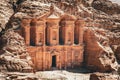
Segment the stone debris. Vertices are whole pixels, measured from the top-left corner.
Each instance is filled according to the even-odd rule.
[[[31,73],[26,73],[12,72],[13,73],[7,72],[9,73],[5,72],[7,73],[4,72],[2,73],[0,73],[0,80],[40,80],[42,79],[38,79],[38,78],[35,74]]]
[[[120,76],[116,74],[112,74],[102,73],[94,73],[90,75],[90,80],[120,80]]]

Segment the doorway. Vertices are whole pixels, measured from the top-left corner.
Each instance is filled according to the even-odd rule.
[[[56,67],[56,55],[55,55],[53,56],[52,57],[52,67]]]

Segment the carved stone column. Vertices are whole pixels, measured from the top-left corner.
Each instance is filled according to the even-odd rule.
[[[47,44],[50,45],[58,45],[59,43],[59,18],[52,15],[48,17],[47,20]]]
[[[66,45],[70,45],[74,44],[74,30],[75,24],[74,23],[76,18],[74,16],[70,15],[63,15],[60,22],[60,28],[61,26],[60,30],[62,33],[61,32],[62,36],[61,34],[60,39],[61,42],[59,43],[62,43]],[[62,29],[62,30],[61,31],[61,29]]]
[[[31,19],[22,19],[21,25],[22,29],[22,36],[24,37],[26,45],[29,45],[30,43],[30,25]]]
[[[83,42],[83,36],[85,24],[85,21],[81,19],[80,19],[76,21],[75,24],[75,43],[78,44],[82,44]]]

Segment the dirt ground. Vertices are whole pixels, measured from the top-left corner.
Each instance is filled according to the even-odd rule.
[[[83,73],[77,73],[71,72],[64,70],[55,70],[53,71],[49,71],[37,72],[36,75],[40,77],[40,78],[44,80],[44,79],[47,80],[45,79],[50,80],[89,80],[90,75],[88,72],[87,74]]]
[[[33,80],[35,79],[33,78],[38,78],[34,80],[88,80],[89,80],[90,76],[90,72],[85,69],[76,69],[62,70],[56,70],[54,69],[50,71],[39,71],[35,73],[26,73],[12,72],[6,73],[9,75],[13,75],[11,76],[15,75],[13,76],[17,75],[17,79],[15,80],[17,80],[21,79],[19,80],[23,79],[24,80],[25,79],[26,80],[26,78],[32,78],[29,80]]]

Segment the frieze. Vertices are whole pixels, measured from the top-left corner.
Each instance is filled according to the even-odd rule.
[[[53,23],[47,22],[47,25],[51,25],[49,26],[55,25],[59,25],[59,23],[57,22],[51,22]]]
[[[47,47],[46,50],[48,52],[52,49],[49,47]]]
[[[58,49],[54,48],[48,48],[47,46],[46,51],[50,53],[56,53],[54,52],[60,53],[60,51]]]
[[[42,26],[42,27],[46,25],[43,23],[32,23],[31,26],[38,26],[36,27],[41,26]]]
[[[64,27],[65,26],[70,26],[68,25],[75,26],[75,24],[71,23],[61,23],[60,25]]]
[[[42,48],[37,48],[39,49],[37,50],[42,52]]]
[[[66,48],[63,47],[63,49],[62,47],[60,51],[66,51]]]
[[[21,27],[22,25],[23,27],[26,26],[30,26],[30,23],[22,23]]]
[[[65,23],[65,25],[70,25],[74,26],[76,24],[70,23]]]
[[[37,23],[36,26],[42,26],[42,27],[46,25],[44,23]],[[43,25],[43,26],[42,25]]]
[[[54,26],[54,27],[51,28],[53,29],[58,29],[58,26]]]

